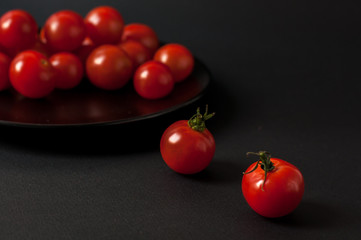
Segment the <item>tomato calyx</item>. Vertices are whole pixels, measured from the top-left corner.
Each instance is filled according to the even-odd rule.
[[[210,114],[208,114],[208,105],[206,105],[206,109],[204,114],[203,115],[200,113],[200,109],[198,106],[197,111],[197,113],[192,116],[188,121],[188,123],[189,127],[196,131],[203,132],[206,128],[205,121],[206,121],[213,117],[215,114],[214,112]]]
[[[271,155],[269,152],[265,151],[260,151],[257,153],[253,152],[249,152],[246,154],[248,158],[250,155],[254,155],[259,157],[259,159],[254,168],[251,170],[247,172],[243,172],[243,174],[247,174],[251,173],[256,170],[259,165],[265,173],[265,175],[263,183],[261,189],[262,187],[262,191],[264,191],[264,186],[266,181],[267,175],[267,173],[271,171],[275,168],[273,162],[269,159],[271,159]]]

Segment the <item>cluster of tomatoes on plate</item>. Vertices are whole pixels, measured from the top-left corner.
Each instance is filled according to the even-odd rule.
[[[128,82],[132,81],[136,92],[142,97],[148,99],[157,99],[162,98],[170,94],[177,83],[186,79],[193,72],[194,62],[193,54],[184,46],[176,43],[161,45],[155,31],[148,25],[141,23],[130,23],[126,25],[120,12],[115,8],[108,6],[99,6],[89,11],[84,18],[76,12],[69,10],[61,10],[50,15],[41,29],[31,14],[23,10],[18,9],[9,11],[3,14],[0,19],[0,90],[5,90],[11,88],[28,98],[41,98],[47,96],[55,89],[71,89],[79,85],[83,78],[88,79],[95,87],[105,90],[116,90],[125,86]]]

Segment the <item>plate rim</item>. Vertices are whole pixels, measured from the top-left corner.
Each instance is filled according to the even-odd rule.
[[[115,120],[105,121],[99,121],[83,123],[62,123],[58,124],[52,123],[47,124],[43,123],[29,123],[12,121],[2,120],[0,118],[0,126],[6,126],[26,128],[72,128],[104,126],[108,126],[119,125],[137,122],[155,118],[160,116],[165,115],[178,110],[187,106],[195,102],[204,96],[210,85],[213,79],[212,74],[207,66],[198,58],[194,57],[195,61],[200,64],[208,76],[208,80],[206,86],[195,96],[186,101],[157,112],[145,115],[134,117]]]

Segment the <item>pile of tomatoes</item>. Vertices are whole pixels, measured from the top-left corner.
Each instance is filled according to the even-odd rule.
[[[148,25],[141,23],[132,23],[126,24],[120,12],[115,8],[108,6],[99,6],[89,11],[85,17],[71,10],[62,10],[50,15],[41,29],[39,27],[31,14],[23,10],[11,10],[3,14],[0,19],[0,90],[5,90],[11,88],[28,98],[41,98],[47,96],[55,89],[71,89],[79,85],[83,79],[88,79],[95,87],[105,90],[116,90],[125,86],[128,82],[132,81],[136,92],[142,97],[148,99],[157,99],[162,98],[170,94],[177,83],[186,79],[193,71],[194,59],[192,54],[184,45],[173,43],[161,45],[155,31]]]

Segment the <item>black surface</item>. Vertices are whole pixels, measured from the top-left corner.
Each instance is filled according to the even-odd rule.
[[[361,35],[360,7],[350,2],[260,1],[81,1],[0,1],[0,12],[13,8],[23,8],[33,13],[41,25],[54,10],[66,8],[85,14],[91,7],[101,4],[111,4],[119,9],[127,22],[145,22],[154,28],[163,41],[183,43],[209,67],[214,77],[210,92],[199,101],[177,112],[158,118],[133,124],[125,128],[121,126],[59,130],[39,130],[9,127],[0,127],[0,239],[359,239],[361,222],[360,166],[361,128],[360,94],[361,84]],[[284,218],[272,220],[258,216],[247,205],[241,193],[241,174],[251,162],[245,158],[246,151],[268,150],[275,156],[297,165],[305,177],[305,193],[302,203],[295,212]],[[209,167],[203,172],[194,176],[183,176],[170,171],[162,161],[158,147],[161,132],[173,121],[190,117],[197,106],[207,104],[217,114],[207,125],[214,135],[217,145],[215,157]]]

